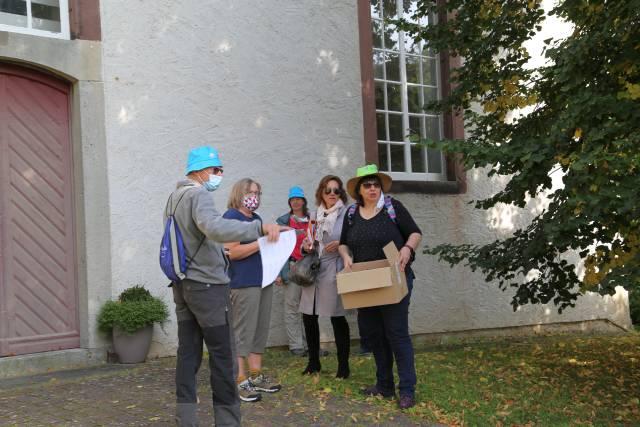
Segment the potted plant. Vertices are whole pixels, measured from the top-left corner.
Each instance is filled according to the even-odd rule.
[[[169,313],[166,303],[162,300],[153,296],[144,286],[137,285],[124,290],[119,296],[117,301],[107,301],[100,311],[97,320],[99,330],[112,335],[114,348],[120,363],[140,363],[145,361],[151,342],[154,323],[162,323],[167,320]]]

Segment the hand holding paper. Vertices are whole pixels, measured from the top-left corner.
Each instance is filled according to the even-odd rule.
[[[296,237],[294,229],[280,233],[278,241],[273,242],[269,241],[266,235],[258,239],[263,269],[263,276],[262,287],[266,287],[274,282],[278,276],[282,268],[292,254],[296,241]]]

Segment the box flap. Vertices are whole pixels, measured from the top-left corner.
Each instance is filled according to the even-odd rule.
[[[399,252],[396,247],[394,241],[390,241],[383,249],[383,250],[387,259],[388,259],[390,264],[394,264],[397,260],[399,257]]]
[[[390,277],[392,273],[388,265],[386,267],[370,269],[361,271],[353,271],[348,268],[337,274],[337,290],[339,294],[387,287],[392,286],[393,281]]]

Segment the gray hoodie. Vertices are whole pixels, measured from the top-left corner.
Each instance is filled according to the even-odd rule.
[[[169,214],[175,210],[175,218],[183,238],[187,260],[197,253],[187,270],[185,278],[203,283],[218,284],[227,284],[229,280],[227,273],[229,263],[224,253],[222,242],[230,242],[254,240],[262,235],[262,221],[244,222],[224,218],[215,208],[212,194],[199,184],[189,179],[178,182],[177,187],[170,197],[164,213],[164,223]],[[198,247],[204,236],[206,237],[198,251]]]

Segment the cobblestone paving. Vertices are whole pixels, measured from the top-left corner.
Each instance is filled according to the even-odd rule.
[[[174,372],[175,358],[166,358],[135,366],[111,365],[93,369],[61,372],[33,377],[10,380],[0,380],[0,426],[173,426],[174,398]],[[243,425],[252,426],[306,426],[379,425],[412,426],[417,425],[407,417],[395,414],[391,419],[383,413],[377,420],[370,417],[368,421],[354,414],[374,413],[380,410],[365,403],[333,398],[321,404],[311,396],[307,396],[301,387],[292,389],[285,387],[281,392],[270,395],[263,395],[263,402],[242,405]],[[208,378],[208,367],[204,362],[198,378],[200,399],[199,416],[201,426],[213,425]]]

